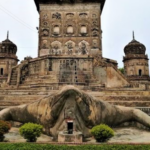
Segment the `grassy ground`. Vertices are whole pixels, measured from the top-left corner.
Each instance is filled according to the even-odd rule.
[[[150,150],[150,145],[102,145],[104,144],[96,145],[86,145],[76,146],[58,145],[43,144],[25,143],[15,144],[17,143],[12,144],[8,143],[0,143],[0,150]]]

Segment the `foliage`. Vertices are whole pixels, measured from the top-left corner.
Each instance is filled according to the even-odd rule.
[[[114,131],[108,126],[104,124],[99,124],[101,125],[98,125],[94,127],[91,129],[91,133],[95,138],[97,141],[98,142],[103,142],[114,136]]]
[[[119,70],[123,75],[124,73],[124,68],[119,68]]]
[[[27,139],[28,142],[34,142],[38,139],[36,138],[40,136],[42,132],[43,126],[37,124],[31,123],[28,123],[24,124],[24,125],[20,127],[19,131],[22,136],[26,139]]]
[[[0,120],[0,141],[1,143],[4,139],[4,134],[6,133],[10,130],[11,126],[12,125],[8,122]]]
[[[0,150],[150,150],[150,145],[134,145],[136,144],[132,145],[102,145],[104,144],[96,145],[87,145],[75,146],[59,145],[42,144],[38,144],[24,143],[10,143],[12,144],[8,143],[6,144],[4,143],[0,143]]]

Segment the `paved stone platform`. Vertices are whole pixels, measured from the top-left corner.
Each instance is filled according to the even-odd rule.
[[[126,127],[122,128],[116,128],[114,129],[115,133],[115,136],[108,141],[107,143],[117,143],[124,144],[122,143],[140,144],[138,143],[145,144],[150,143],[150,131],[148,131],[140,129],[133,127]],[[26,142],[26,140],[22,137],[19,134],[19,128],[16,128],[12,127],[9,133],[5,134],[5,140],[9,142]],[[37,140],[38,143],[51,143],[53,142],[53,138],[43,134]],[[86,143],[85,141],[83,144],[96,144],[96,142],[94,138],[88,138]]]

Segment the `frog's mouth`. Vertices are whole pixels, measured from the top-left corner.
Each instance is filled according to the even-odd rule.
[[[68,124],[66,123],[70,121],[73,122],[73,130],[82,132],[83,133],[87,131],[84,131],[92,127],[93,126],[93,122],[89,119],[89,115],[91,115],[91,112],[90,107],[88,101],[88,99],[86,99],[84,94],[73,88],[62,92],[58,97],[60,98],[56,99],[58,100],[54,99],[52,107],[51,115],[54,116],[51,118],[55,118],[53,126],[51,129],[53,129],[56,131],[62,131],[66,130]],[[70,124],[71,126],[71,123]]]

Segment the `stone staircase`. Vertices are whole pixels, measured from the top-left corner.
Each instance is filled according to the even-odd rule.
[[[35,90],[28,89],[24,90],[20,89],[16,89],[10,90],[12,89],[9,89],[5,90],[0,90],[0,110],[11,106],[15,106],[25,104],[31,103],[45,97],[45,96],[49,95],[54,92],[55,92],[54,90],[48,91],[42,90],[42,91],[37,89]]]
[[[89,93],[97,98],[97,99],[106,101],[112,104],[117,105],[125,106],[130,107],[150,107],[150,91],[144,91],[135,89],[135,90],[133,89],[129,90],[129,89],[127,90],[123,89],[117,90],[113,90],[114,89],[110,90],[103,90],[99,92],[91,92]]]
[[[15,67],[13,70],[12,68],[12,71],[10,81],[10,85],[17,85],[17,71]]]
[[[55,83],[53,87],[50,87],[49,82],[50,82],[49,78],[51,78],[52,79],[52,74],[49,74],[45,76],[40,76],[37,78],[36,76],[32,77],[31,76],[26,79],[25,82],[22,87],[19,87],[15,89],[11,89],[11,88],[0,90],[0,109],[2,109],[10,106],[14,106],[28,103],[33,102],[53,93],[61,89],[64,85],[60,86],[56,86],[56,76],[55,79],[53,75],[53,80],[51,80],[51,83]],[[150,91],[142,90],[141,90],[137,88],[119,88],[121,89],[114,88],[106,89],[101,87],[98,91],[93,90],[89,90],[88,86],[80,85],[75,85],[76,87],[85,91],[92,96],[96,97],[97,99],[106,101],[112,104],[117,105],[132,107],[135,107],[144,111],[147,113],[150,113]],[[31,80],[33,80],[34,77],[34,82]],[[37,83],[35,83],[36,80]],[[37,84],[39,83],[40,85]]]
[[[36,88],[34,89],[39,88],[37,89],[42,88],[47,88],[51,90],[52,88],[52,90],[54,89],[58,89],[58,74],[57,76],[56,72],[52,72],[52,71],[50,72],[46,75],[30,75],[26,77],[23,83],[19,85],[19,88],[24,89],[29,88],[33,89]]]

